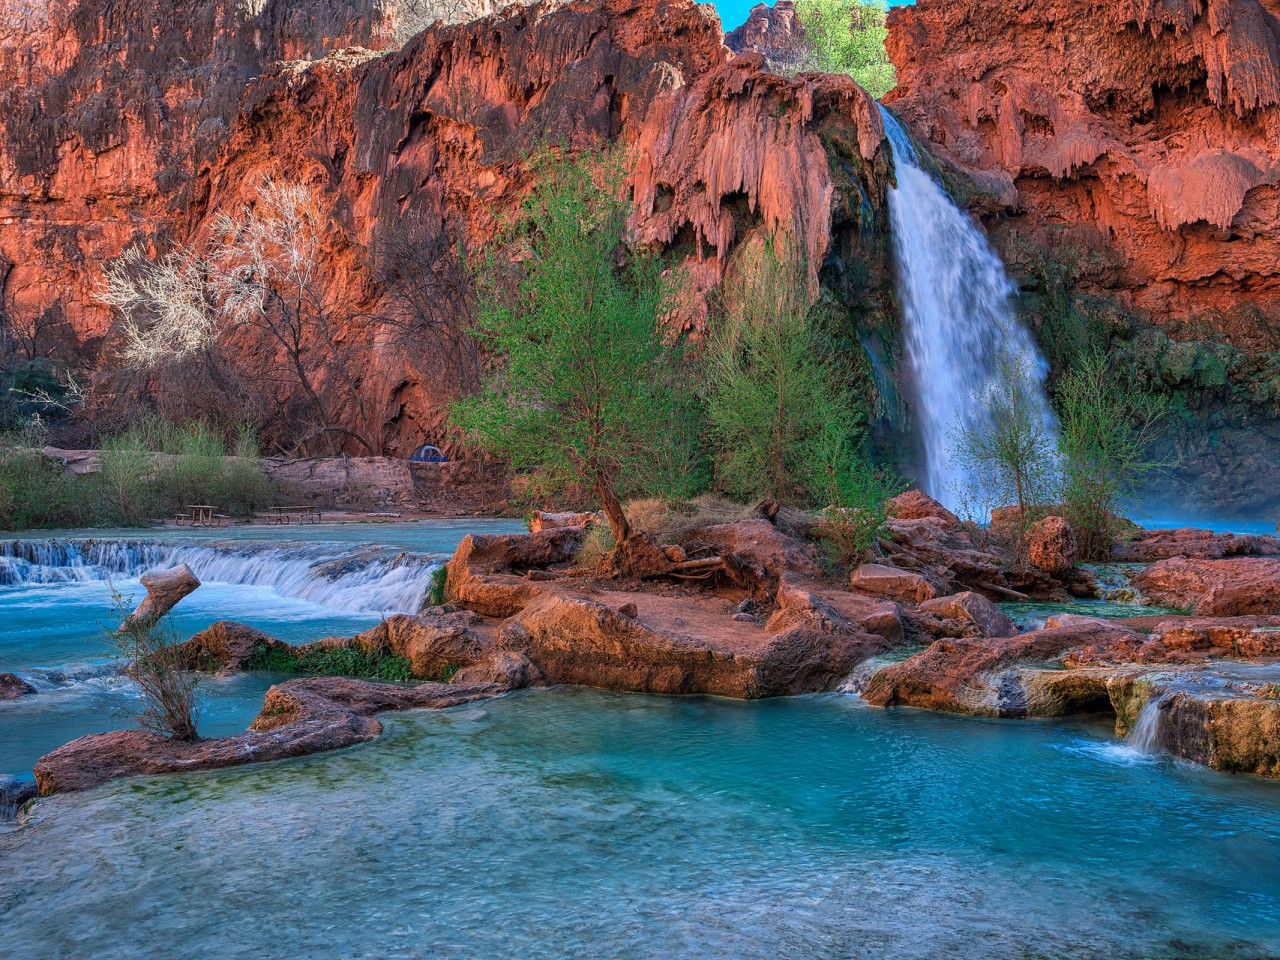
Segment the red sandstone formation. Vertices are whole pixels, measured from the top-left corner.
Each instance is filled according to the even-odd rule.
[[[1192,608],[1200,616],[1228,616],[1280,614],[1280,559],[1242,558],[1203,560],[1176,557],[1155,563],[1133,578],[1133,585],[1155,603],[1173,607]]]
[[[1063,228],[1061,240],[1112,258],[1099,280],[1179,337],[1219,331],[1244,350],[1280,349],[1280,230],[1280,25],[1275,0],[1111,0],[1096,4],[1065,0],[1013,5],[999,0],[921,0],[890,12],[888,49],[900,77],[891,105],[934,153],[975,174],[978,181],[1015,213],[998,228],[1025,241],[1046,228]]]
[[[1265,535],[1240,535],[1193,528],[1182,528],[1167,530],[1141,530],[1136,532],[1133,538],[1115,544],[1114,559],[1132,562],[1149,562],[1176,557],[1203,559],[1216,559],[1234,556],[1280,556],[1280,537]]]
[[[798,56],[798,43],[800,27],[793,0],[777,0],[772,6],[762,3],[756,4],[743,24],[726,34],[724,38],[724,45],[736,53],[760,53],[770,66],[781,71],[795,64]]]
[[[839,235],[846,251],[857,248],[864,209],[881,209],[884,189],[873,172],[884,133],[873,101],[845,76],[786,80],[763,71],[759,58],[727,51],[712,8],[685,0],[586,0],[561,9],[538,5],[465,25],[426,30],[395,53],[348,50],[313,60],[273,61],[321,54],[350,43],[370,44],[368,18],[308,19],[307,6],[269,4],[258,16],[197,0],[166,7],[135,0],[108,7],[86,2],[56,10],[30,34],[34,60],[13,37],[0,54],[0,74],[11,79],[0,107],[0,254],[19,265],[10,271],[7,292],[19,316],[63,315],[81,338],[103,335],[110,320],[92,301],[103,263],[133,241],[159,252],[175,241],[201,245],[213,215],[242,205],[263,175],[310,184],[334,212],[338,227],[326,250],[328,295],[358,314],[394,312],[374,274],[380,247],[407,224],[452,242],[488,245],[531,186],[525,155],[546,144],[580,147],[604,137],[633,150],[637,230],[642,238],[673,247],[704,290],[719,278],[737,247],[758,229],[792,228],[816,265],[822,263]],[[419,369],[417,351],[383,341],[357,367],[374,435],[401,453],[441,424],[440,401],[459,385],[458,371]],[[263,348],[242,336],[232,346],[247,353]]]

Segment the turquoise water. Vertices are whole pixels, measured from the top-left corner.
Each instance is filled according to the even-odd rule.
[[[1061,722],[983,721],[905,710],[877,711],[838,695],[753,703],[615,695],[575,689],[526,692],[450,711],[389,715],[383,739],[348,751],[256,768],[120,782],[90,793],[42,800],[29,823],[0,835],[0,861],[19,882],[0,885],[6,944],[39,944],[45,957],[159,958],[694,957],[1018,958],[1257,957],[1280,955],[1280,785],[1134,756],[1101,727]]]
[[[351,635],[374,625],[381,615],[417,607],[428,585],[431,564],[448,556],[465,533],[520,530],[519,520],[432,520],[419,523],[230,528],[216,531],[160,530],[40,532],[22,537],[41,541],[87,536],[101,543],[105,564],[67,565],[79,555],[62,547],[43,550],[44,564],[9,560],[10,578],[28,581],[0,585],[0,672],[15,672],[39,688],[39,694],[0,703],[0,775],[29,773],[40,756],[67,741],[89,733],[132,727],[137,688],[114,674],[104,631],[114,622],[110,586],[136,601],[146,594],[135,576],[172,547],[186,550],[168,559],[190,561],[205,582],[173,610],[175,625],[185,638],[221,619],[239,620],[289,642],[304,643],[332,635]],[[200,732],[216,737],[243,730],[260,709],[265,691],[276,678],[260,675],[208,679],[202,686]],[[407,560],[396,553],[407,549],[416,554]],[[387,597],[387,603],[366,603],[369,598]],[[344,557],[359,559],[343,566]]]

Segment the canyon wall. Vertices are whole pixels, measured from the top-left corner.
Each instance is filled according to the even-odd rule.
[[[375,262],[387,239],[412,223],[417,241],[484,248],[532,187],[529,155],[542,147],[616,141],[632,151],[636,230],[683,260],[700,290],[714,285],[753,230],[787,227],[819,264],[877,247],[884,197],[882,127],[873,101],[846,77],[783,79],[764,70],[760,57],[727,51],[714,9],[684,0],[587,0],[564,7],[538,5],[460,25],[431,28],[385,54],[348,46],[377,42],[366,12],[314,14],[307,30],[297,26],[304,4],[257,10],[184,0],[167,7],[144,0],[70,8],[29,51],[28,82],[0,105],[0,252],[11,264],[6,293],[13,312],[58,311],[81,337],[105,337],[109,363],[111,318],[93,300],[103,262],[134,241],[160,252],[176,241],[201,246],[214,216],[252,202],[254,186],[265,176],[308,184],[333,213],[336,228],[326,250],[328,295],[358,315],[387,308]],[[365,433],[394,453],[440,437],[441,401],[461,376],[423,345],[388,335],[376,337],[358,361]],[[276,407],[288,407],[290,387],[260,379]],[[11,44],[0,69],[14,76],[22,44]],[[264,346],[242,337],[237,349],[250,358]],[[30,117],[41,117],[38,137],[22,129]],[[71,23],[74,42],[53,39]]]
[[[1096,339],[1146,386],[1169,394],[1174,405],[1172,453],[1182,462],[1163,491],[1175,508],[1280,510],[1280,20],[1276,0],[923,0],[890,12],[888,50],[898,69],[899,86],[886,100],[945,167],[956,193],[981,215],[1024,289],[1022,298],[1052,359],[1063,361],[1077,339]]]

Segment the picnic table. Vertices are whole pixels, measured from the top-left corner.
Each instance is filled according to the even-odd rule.
[[[175,515],[175,522],[180,526],[208,526],[212,527],[221,526],[224,521],[228,521],[230,517],[217,513],[217,506],[205,504],[203,505],[188,505],[185,513],[179,513]]]
[[[299,523],[306,522],[319,523],[321,519],[321,514],[318,508],[305,505],[284,505],[269,507],[270,512],[265,518],[268,523],[289,524],[295,515]]]

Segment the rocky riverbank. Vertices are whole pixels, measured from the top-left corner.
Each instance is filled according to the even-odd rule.
[[[532,685],[573,684],[659,694],[707,694],[749,699],[845,689],[881,706],[903,705],[984,716],[1021,717],[1112,714],[1121,736],[1137,725],[1148,703],[1159,712],[1150,744],[1220,769],[1280,777],[1280,539],[1190,531],[1145,531],[1115,551],[1127,560],[1159,558],[1133,578],[1133,587],[1157,603],[1187,609],[1189,613],[1111,620],[1068,613],[1051,616],[1041,629],[1020,632],[997,601],[1009,599],[1061,601],[1102,595],[1096,576],[1076,565],[1074,535],[1065,520],[1050,517],[1034,526],[1022,560],[985,529],[966,524],[920,493],[907,493],[895,500],[881,557],[840,578],[801,531],[783,529],[763,516],[686,530],[677,543],[652,545],[664,561],[653,574],[632,579],[603,577],[578,559],[591,515],[537,515],[528,534],[467,536],[448,563],[444,605],[391,618],[360,634],[295,647],[239,623],[219,621],[178,648],[188,668],[232,672],[342,650],[404,659],[418,686],[339,678],[302,678],[274,686],[248,732],[234,737],[180,744],[134,730],[80,738],[41,759],[35,770],[42,794],[81,789],[121,775],[207,768],[306,754],[367,741],[382,729],[373,715],[380,710],[447,706]]]

